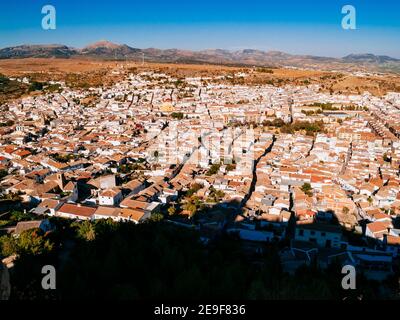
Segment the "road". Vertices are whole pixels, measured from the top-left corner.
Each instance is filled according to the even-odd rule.
[[[270,145],[267,149],[265,149],[264,153],[254,161],[252,171],[252,181],[248,192],[245,196],[241,202],[240,207],[240,209],[243,208],[251,197],[252,193],[254,192],[257,181],[257,175],[256,170],[257,172],[257,166],[261,158],[262,158],[271,151],[273,147],[276,140],[276,138],[274,134],[273,137],[272,141]]]

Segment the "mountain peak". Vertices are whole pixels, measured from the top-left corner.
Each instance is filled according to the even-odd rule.
[[[374,62],[379,63],[392,62],[399,61],[399,59],[394,58],[384,55],[376,55],[369,53],[362,53],[360,54],[351,54],[344,57],[343,58],[344,61],[353,62]]]
[[[80,50],[80,53],[84,55],[94,56],[106,58],[117,58],[121,59],[132,58],[136,56],[141,50],[130,47],[125,44],[118,44],[105,40],[100,41],[96,42],[87,46]]]
[[[37,44],[26,44],[22,45],[0,49],[0,58],[4,59],[7,58],[26,58],[30,57],[47,58],[59,57],[60,58],[68,58],[77,53],[75,49],[67,47],[68,46],[57,44],[47,44],[43,45]]]
[[[123,60],[130,59],[140,61],[145,57],[146,61],[161,62],[200,63],[238,65],[263,66],[291,66],[298,67],[311,66],[323,69],[346,70],[357,66],[375,71],[380,70],[398,72],[400,67],[400,59],[398,59],[383,55],[376,55],[369,53],[355,54],[351,54],[341,58],[322,57],[318,56],[289,54],[281,51],[265,51],[254,49],[245,49],[234,51],[222,49],[211,49],[199,51],[195,51],[175,49],[143,49],[133,48],[125,44],[118,44],[105,40],[101,40],[87,46],[82,49],[77,49],[63,45],[54,44],[38,45],[24,45],[0,49],[0,59],[21,58],[54,58],[88,57],[102,59],[116,59]]]
[[[117,49],[126,45],[122,45],[118,44],[105,40],[101,40],[94,43],[90,44],[83,48],[84,49],[93,49],[102,48],[113,49]]]

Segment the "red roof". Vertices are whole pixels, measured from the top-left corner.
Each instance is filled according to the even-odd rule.
[[[89,217],[93,215],[96,210],[96,208],[84,206],[80,206],[73,204],[64,204],[58,211],[58,212],[68,214],[72,214],[72,215]]]
[[[21,157],[27,156],[31,154],[32,153],[26,150],[18,150],[13,153]]]

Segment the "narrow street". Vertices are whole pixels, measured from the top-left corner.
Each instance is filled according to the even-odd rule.
[[[344,174],[347,167],[348,163],[350,160],[352,156],[352,142],[350,142],[350,144],[348,152],[346,157],[345,162],[344,162],[340,172],[340,174]]]
[[[276,138],[274,134],[270,145],[264,152],[264,153],[253,162],[252,175],[253,175],[251,184],[248,192],[241,202],[240,207],[241,208],[243,208],[251,197],[252,193],[254,192],[257,181],[257,176],[256,169],[257,171],[257,166],[261,158],[262,158],[271,151],[273,147],[276,140]]]

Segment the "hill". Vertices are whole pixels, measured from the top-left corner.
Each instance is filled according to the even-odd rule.
[[[21,58],[91,58],[107,60],[127,60],[142,61],[143,57],[148,62],[173,63],[209,64],[242,66],[292,67],[319,70],[362,71],[373,72],[400,72],[400,59],[382,55],[366,54],[351,54],[341,58],[324,57],[308,55],[296,55],[278,51],[265,51],[253,49],[248,49],[233,51],[221,49],[212,49],[197,51],[174,49],[164,49],[150,48],[144,49],[134,48],[124,44],[117,44],[103,40],[78,49],[62,45],[24,45],[0,49],[0,59]]]

